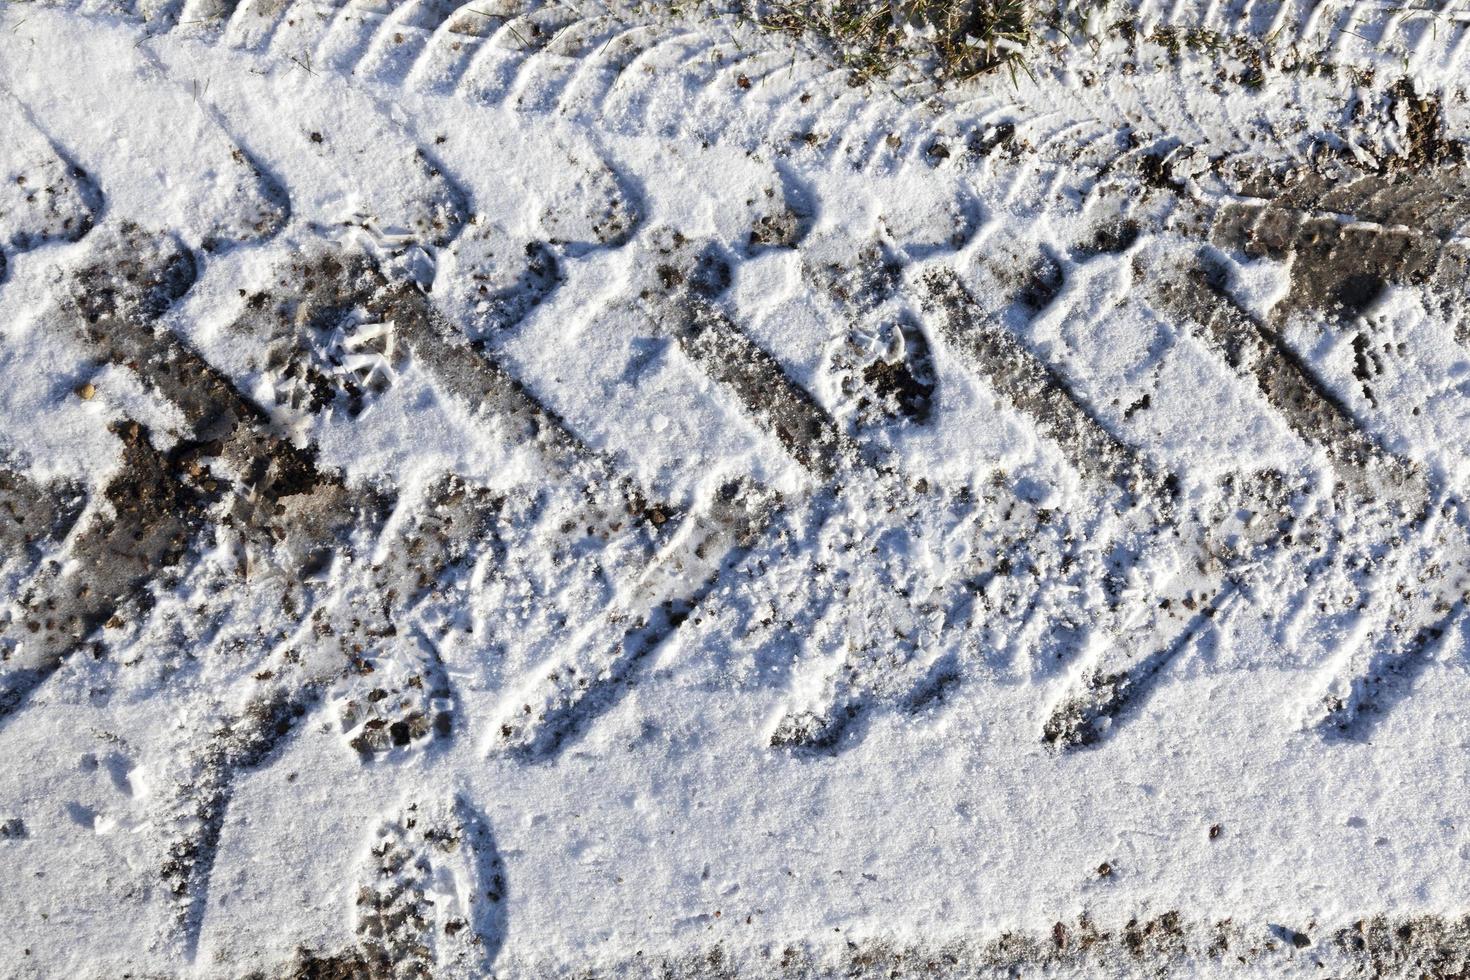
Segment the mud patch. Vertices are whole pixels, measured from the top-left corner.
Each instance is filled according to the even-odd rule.
[[[908,318],[881,321],[873,332],[853,330],[837,342],[827,369],[836,376],[839,391],[860,429],[878,427],[898,420],[920,426],[929,420],[935,395],[937,377],[929,344],[919,324]]]
[[[1272,167],[1247,160],[1232,161],[1223,169],[1227,180],[1245,197],[1259,199],[1228,204],[1218,212],[1210,233],[1211,242],[1250,257],[1292,262],[1291,286],[1287,296],[1272,309],[1272,317],[1277,323],[1299,312],[1320,311],[1342,319],[1358,318],[1370,309],[1388,284],[1433,285],[1452,296],[1464,281],[1468,257],[1459,238],[1470,219],[1470,167],[1466,167],[1463,145],[1446,137],[1440,101],[1417,93],[1406,79],[1390,89],[1387,112],[1400,126],[1400,145],[1374,169],[1349,154],[1319,154],[1311,163]]]
[[[44,485],[30,480],[14,470],[0,466],[0,582],[13,587],[51,550],[64,540],[81,515],[86,499],[82,487],[68,483]]]
[[[0,716],[11,714],[27,695],[47,679],[102,626],[121,614],[131,616],[145,611],[149,601],[144,587],[160,573],[181,563],[205,524],[205,514],[217,497],[213,483],[200,467],[205,451],[199,444],[178,444],[168,451],[159,450],[146,430],[131,421],[113,427],[123,447],[119,474],[103,489],[103,503],[94,508],[67,551],[73,560],[29,585],[19,600],[20,616],[7,631],[12,635],[0,703]],[[105,647],[99,644],[92,649],[95,656],[105,656]]]

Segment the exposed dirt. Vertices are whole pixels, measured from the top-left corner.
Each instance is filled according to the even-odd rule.
[[[974,980],[1025,975],[1164,977],[1198,976],[1200,970],[1264,972],[1286,975],[1319,974],[1366,980],[1454,980],[1470,969],[1470,917],[1376,917],[1337,927],[1308,922],[1285,924],[1277,922],[1199,921],[1173,910],[1112,925],[1102,924],[1085,915],[1032,931],[1007,933],[988,939],[957,939],[942,946],[900,945],[871,940],[848,941],[842,950],[814,948],[805,944],[775,945],[761,954],[742,954],[717,945],[675,957],[643,957],[556,974],[593,978],[679,978],[685,980],[740,980],[753,976],[790,980],[907,980],[911,978]]]
[[[1439,283],[1449,290],[1463,281],[1469,259],[1462,244],[1454,240],[1470,217],[1470,176],[1461,142],[1446,137],[1439,98],[1418,95],[1407,78],[1390,89],[1388,113],[1403,125],[1403,146],[1373,169],[1347,152],[1320,155],[1315,166],[1272,167],[1236,160],[1225,168],[1243,194],[1261,201],[1227,205],[1216,218],[1210,240],[1248,255],[1292,262],[1292,285],[1287,297],[1273,308],[1272,317],[1279,323],[1302,311],[1322,311],[1347,321],[1368,312],[1387,285]]]

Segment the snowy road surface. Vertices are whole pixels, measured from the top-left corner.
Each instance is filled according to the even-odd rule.
[[[1018,71],[949,86],[899,78],[855,87],[817,41],[768,32],[718,5],[570,0],[88,0],[0,5],[0,975],[23,977],[460,977],[1461,976],[1470,966],[1470,633],[1461,607],[1470,585],[1470,166],[1470,8],[1325,2],[1114,3],[1055,22]]]

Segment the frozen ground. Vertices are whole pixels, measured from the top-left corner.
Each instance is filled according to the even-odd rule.
[[[1470,7],[1236,0],[1070,9],[1033,43],[1023,71],[942,87],[916,73],[854,88],[818,40],[767,33],[719,4],[410,0],[86,0],[0,7],[0,974],[18,977],[458,977],[1463,976],[1470,967],[1470,630],[1461,608],[1470,580],[1470,322],[1467,318]]]

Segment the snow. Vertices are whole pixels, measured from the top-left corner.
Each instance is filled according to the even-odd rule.
[[[182,342],[262,409],[260,431],[303,450],[362,507],[322,568],[299,568],[223,516],[251,494],[225,461],[200,464],[229,486],[177,567],[155,570],[106,627],[0,719],[0,824],[20,818],[26,834],[0,841],[0,960],[12,976],[273,976],[299,955],[376,949],[362,889],[427,888],[434,976],[630,975],[719,950],[742,976],[775,975],[789,946],[837,972],[858,947],[978,948],[1010,932],[1051,947],[1054,928],[1183,917],[1193,975],[1303,972],[1354,960],[1332,933],[1370,916],[1461,915],[1470,878],[1468,636],[1454,576],[1470,553],[1461,513],[1423,522],[1462,487],[1470,353],[1459,318],[1464,282],[1393,282],[1354,320],[1311,314],[1277,322],[1300,267],[1208,241],[1215,209],[1251,201],[1207,159],[1303,159],[1319,134],[1387,161],[1406,151],[1405,118],[1383,107],[1389,83],[1273,72],[1264,91],[1211,87],[1201,58],[1116,73],[1117,39],[1013,83],[999,75],[922,105],[850,88],[802,49],[740,50],[725,19],[692,19],[612,72],[589,51],[528,56],[450,29],[414,34],[418,2],[386,13],[412,39],[390,45],[367,6],[299,9],[256,51],[248,41],[273,13],[248,2],[226,23],[153,31],[126,18],[26,3],[0,7],[0,165],[25,168],[51,154],[79,168],[98,191],[97,228],[176,236],[195,257],[197,281],[143,333]],[[115,423],[138,422],[163,454],[208,440],[142,365],[115,362],[82,336],[69,295],[101,231],[16,238],[26,205],[0,198],[0,466],[42,487],[72,480],[89,494],[81,528],[127,506],[105,492],[128,471]],[[357,298],[315,354],[334,387],[326,407],[275,403],[292,379],[245,323],[255,294],[302,289],[294,262],[321,248],[362,257],[432,308],[451,339],[430,340]],[[1210,310],[1172,306],[1163,289],[1203,254],[1241,319],[1278,339],[1377,448],[1371,467],[1408,459],[1426,482],[1379,480],[1381,498],[1354,498],[1343,437],[1301,431],[1255,376],[1220,354],[1204,326]],[[931,277],[954,271],[990,324],[1064,383],[1076,414],[1042,421],[936,325]],[[884,356],[903,323],[923,325],[934,392],[924,420],[861,422],[873,382],[843,359]],[[20,676],[35,592],[90,561],[76,531],[3,557],[27,570],[0,614],[0,678]],[[344,704],[377,685],[448,716],[447,728],[370,753],[351,746]],[[1042,740],[1060,705],[1115,666],[1139,678],[1136,699],[1075,751]],[[227,765],[211,755],[272,691],[299,698],[306,712],[268,752]],[[499,366],[538,408],[534,433],[424,351],[433,342]],[[1177,496],[1109,485],[1066,447],[1084,427],[1150,477],[1173,476]],[[780,370],[732,382],[689,325],[749,339]],[[1157,950],[1136,961],[1015,959],[1018,968],[1081,976],[1179,964]],[[1252,951],[1237,966],[1205,954],[1208,930],[1229,919]],[[794,247],[757,245],[751,229],[788,208],[805,235]],[[759,413],[792,392],[835,442]],[[686,272],[702,246],[731,276],[711,300]],[[165,870],[181,841],[204,841],[212,864],[180,880]],[[1017,303],[1042,256],[1060,281],[1030,314]],[[879,273],[854,285],[829,272],[877,241]],[[1221,600],[1185,630],[1178,596],[1199,584]],[[784,746],[781,732],[826,712],[832,739]],[[1399,664],[1397,634],[1433,624],[1445,637]],[[1178,164],[1174,191],[1139,177],[1141,153]],[[1016,137],[985,155],[962,149],[1003,121]],[[554,259],[553,284],[516,276],[540,248]],[[1463,101],[1444,85],[1446,135],[1464,137]],[[1127,645],[1134,634],[1168,641],[1157,668]],[[1364,699],[1366,722],[1324,706],[1330,692]],[[1142,225],[1135,240],[1098,246],[1123,217]],[[1357,333],[1371,334],[1378,368],[1363,380]],[[1262,530],[1281,510],[1296,523],[1287,544]],[[415,856],[383,878],[385,840]],[[1457,79],[1428,53],[1423,85]],[[1311,935],[1301,952],[1269,930],[1276,924]],[[340,396],[372,373],[360,412]],[[569,735],[532,728],[564,708]],[[207,843],[211,793],[222,797],[215,845]]]

